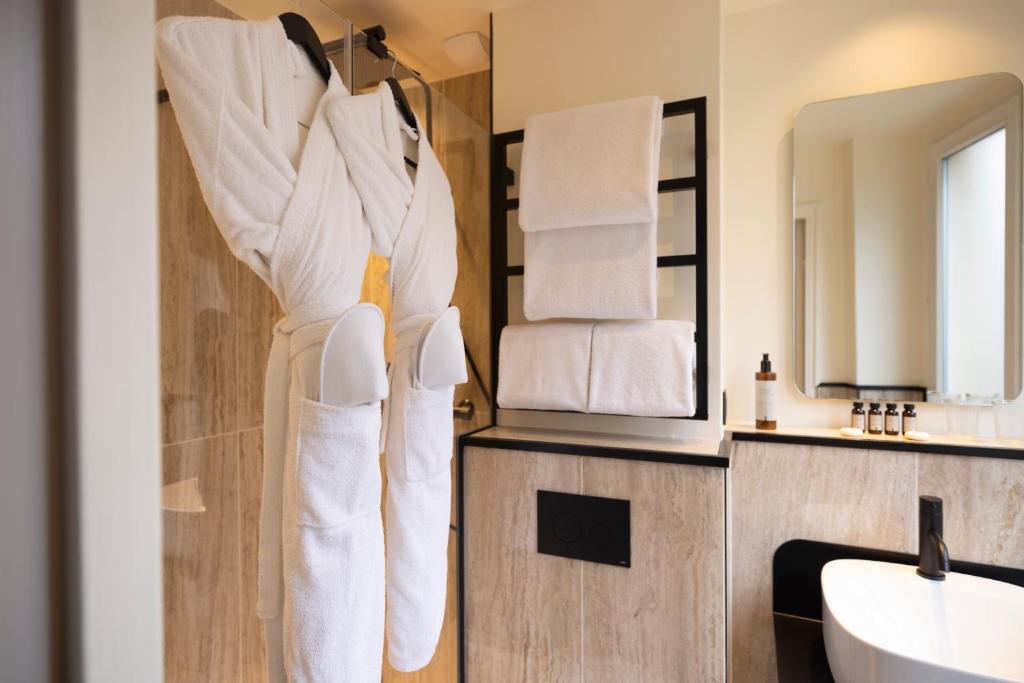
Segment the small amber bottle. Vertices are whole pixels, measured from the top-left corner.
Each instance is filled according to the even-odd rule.
[[[897,409],[898,407],[896,403],[887,403],[886,408],[884,421],[885,429],[885,434],[891,436],[898,436],[900,433],[900,415]]]
[[[868,423],[868,432],[871,434],[881,434],[883,430],[883,416],[879,403],[873,402],[869,404]]]
[[[860,401],[854,401],[851,413],[851,427],[861,429],[862,431],[866,431],[866,414],[864,410],[864,403]]]
[[[909,404],[904,404],[904,410],[902,414],[902,424],[903,434],[917,430],[917,415],[914,404]]]

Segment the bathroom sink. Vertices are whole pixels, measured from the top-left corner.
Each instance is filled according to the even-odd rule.
[[[825,647],[829,664],[836,683],[951,683],[1024,681],[1024,587],[959,573],[947,573],[944,582],[919,577],[914,566],[863,560],[835,560],[825,565],[821,574]]]

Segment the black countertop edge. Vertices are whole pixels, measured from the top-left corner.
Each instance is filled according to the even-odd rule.
[[[1024,449],[991,447],[980,445],[964,445],[933,442],[918,442],[899,440],[892,441],[835,437],[796,435],[768,431],[756,432],[737,431],[729,433],[733,441],[760,442],[859,449],[882,450],[919,453],[1024,460]]]
[[[524,439],[482,437],[472,433],[461,436],[459,440],[460,448],[470,446],[506,450],[515,450],[581,456],[699,466],[729,468],[729,458],[721,455],[693,454],[638,448],[633,448]]]

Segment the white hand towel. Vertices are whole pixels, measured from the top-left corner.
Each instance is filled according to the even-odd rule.
[[[684,417],[693,415],[695,408],[694,385],[695,351],[694,333],[695,325],[691,321],[655,320],[602,322],[594,326],[588,409],[592,413],[661,417]]]
[[[584,226],[648,223],[657,218],[656,190],[663,105],[657,96],[645,96],[532,116],[527,119],[522,157],[519,220],[524,231],[533,232]]]
[[[650,319],[656,317],[657,291],[656,282],[656,236],[655,223],[572,228],[526,233],[525,242],[524,316],[529,320],[542,320],[554,318],[630,319]]]
[[[523,153],[519,221],[525,235],[524,315],[530,320],[554,318],[649,319],[656,317],[656,260],[657,178],[663,106],[657,97],[648,96],[534,116],[527,120]]]
[[[583,412],[587,409],[593,323],[574,323],[563,322],[507,326],[502,332],[499,353],[499,379],[497,400],[500,407],[514,409],[558,410]]]

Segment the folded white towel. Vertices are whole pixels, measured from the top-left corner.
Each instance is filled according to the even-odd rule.
[[[533,116],[527,120],[523,152],[519,215],[520,225],[525,232],[524,313],[529,321],[552,318],[649,319],[656,317],[656,258],[657,178],[663,105],[657,97],[649,96]]]
[[[566,322],[507,326],[502,332],[499,353],[499,378],[497,399],[500,407],[514,409],[556,410],[584,412],[587,408],[593,323],[567,323]]]
[[[597,413],[661,417],[690,417],[695,411],[694,382],[695,358],[694,323],[688,321],[654,320],[602,322],[594,326],[589,393],[588,412]]]
[[[656,262],[656,223],[572,228],[526,233],[524,242],[525,268],[523,311],[527,320],[542,320],[554,318],[631,319],[650,319],[656,316],[657,297]]]
[[[656,189],[663,105],[657,96],[645,96],[531,116],[526,121],[522,158],[519,221],[524,231],[529,232],[584,226],[648,223],[657,217]]]

